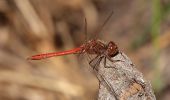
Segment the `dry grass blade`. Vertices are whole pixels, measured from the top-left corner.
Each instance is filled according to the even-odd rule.
[[[82,88],[78,86],[68,82],[68,81],[61,79],[50,79],[49,77],[47,78],[40,76],[30,74],[26,73],[22,73],[11,71],[1,71],[0,74],[0,81],[3,82],[7,82],[23,85],[34,87],[35,87],[51,91],[60,92],[66,95],[74,96],[78,96],[77,97],[83,94],[81,91],[82,91]]]

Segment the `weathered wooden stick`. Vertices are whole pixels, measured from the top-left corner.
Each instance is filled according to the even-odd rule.
[[[138,71],[135,66],[127,56],[123,53],[120,53],[114,57],[110,58],[115,62],[109,61],[111,60],[106,59],[106,65],[103,58],[100,63],[97,67],[97,69],[94,69],[95,72],[100,82],[99,89],[98,100],[156,100],[155,96],[152,90],[151,83],[150,85],[149,81],[145,80],[141,72]],[[93,67],[95,66],[90,66]]]

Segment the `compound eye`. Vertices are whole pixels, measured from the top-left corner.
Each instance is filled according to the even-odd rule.
[[[115,45],[116,46],[114,42],[110,41],[108,44],[108,49],[112,49],[110,50],[114,49]]]
[[[108,55],[113,56],[117,54],[118,53],[118,49],[116,44],[113,42],[111,40],[108,44],[108,50],[107,48]]]

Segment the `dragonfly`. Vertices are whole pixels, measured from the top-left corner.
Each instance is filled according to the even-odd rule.
[[[108,84],[107,80],[99,73],[97,68],[99,65],[102,59],[104,59],[104,67],[106,67],[107,69],[106,62],[107,64],[106,59],[108,59],[112,62],[116,62],[117,61],[110,59],[113,57],[120,53],[120,52],[117,45],[116,46],[115,42],[111,41],[107,44],[96,38],[98,36],[96,35],[95,34],[95,38],[90,40],[86,42],[80,46],[76,48],[69,50],[58,52],[46,53],[34,55],[30,57],[26,58],[29,60],[39,60],[48,58],[58,56],[60,56],[72,54],[85,54],[85,53],[89,55],[97,55],[89,61],[89,64],[93,69],[96,75],[99,80],[99,83],[102,82],[113,95],[116,95],[115,92],[110,84]],[[109,20],[113,14],[113,10],[110,15],[106,18],[105,22],[102,24],[102,28],[100,28],[100,32],[102,29]],[[85,23],[86,23],[85,27],[87,28],[87,23],[85,18]]]

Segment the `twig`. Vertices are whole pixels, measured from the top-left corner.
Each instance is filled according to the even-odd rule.
[[[100,81],[100,85],[99,91],[98,100],[156,100],[155,96],[152,90],[151,83],[150,85],[149,81],[145,80],[141,72],[139,72],[131,61],[125,54],[121,53],[120,53],[111,59],[117,62],[113,62],[107,59],[106,64],[107,67],[104,66],[104,60],[101,61],[98,67],[98,70],[94,70],[97,71],[97,75]],[[111,89],[108,89],[109,88]]]

